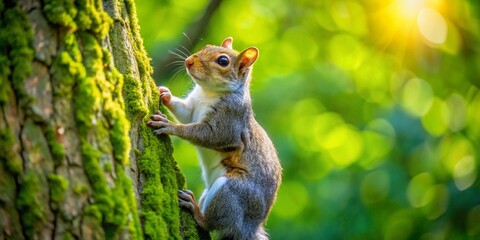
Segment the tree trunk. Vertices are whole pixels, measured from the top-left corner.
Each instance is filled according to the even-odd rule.
[[[190,215],[178,208],[177,190],[185,187],[185,180],[172,157],[172,149],[169,137],[156,138],[145,125],[148,116],[159,107],[156,86],[151,77],[152,69],[141,40],[133,0],[2,0],[0,4],[0,233],[0,239],[160,239],[199,238],[199,233]],[[208,237],[203,231],[200,236]]]

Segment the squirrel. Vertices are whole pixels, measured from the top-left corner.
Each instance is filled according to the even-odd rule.
[[[193,193],[188,190],[178,190],[179,205],[189,210],[200,227],[211,232],[220,239],[269,239],[263,226],[275,200],[282,176],[282,168],[275,148],[264,129],[255,120],[250,97],[250,86],[252,66],[260,53],[256,47],[250,47],[241,52],[232,49],[233,38],[227,37],[220,46],[206,45],[203,49],[185,59],[185,69],[196,85],[184,100],[173,96],[169,89],[163,86],[159,86],[160,100],[177,119],[180,123],[174,123],[158,110],[147,123],[157,135],[164,134],[175,135],[196,145],[201,165],[203,179],[206,186],[197,204]]]

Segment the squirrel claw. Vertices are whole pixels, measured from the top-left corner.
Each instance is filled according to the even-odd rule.
[[[186,193],[189,194],[195,201],[194,193],[190,190],[186,189],[182,191]]]
[[[170,101],[171,101],[172,95],[169,89],[163,86],[158,87],[158,88],[160,95],[160,99],[164,105],[169,105]]]
[[[164,121],[160,120],[158,121],[151,121],[147,122],[147,125],[153,128],[158,129],[168,127],[170,125],[169,122]]]
[[[193,193],[194,192],[192,192],[188,190],[178,190],[179,203],[181,207],[184,207],[194,212],[196,203],[195,200]]]
[[[165,115],[161,114],[157,114],[155,115],[151,115],[150,118],[151,120],[156,121],[168,122],[168,120]]]
[[[186,201],[182,199],[179,199],[179,203],[180,207],[186,208],[187,209],[193,213],[195,209],[195,207],[193,203]]]
[[[195,202],[195,200],[194,196],[192,192],[188,190],[178,190],[178,197],[183,200],[185,200],[191,202]]]
[[[170,92],[170,91],[167,87],[163,86],[158,86],[159,93]]]
[[[166,134],[170,134],[174,133],[175,128],[175,124],[169,121],[167,117],[163,114],[161,113],[159,114],[155,114],[150,116],[151,120],[146,122],[146,125],[154,129],[153,133],[157,135]]]

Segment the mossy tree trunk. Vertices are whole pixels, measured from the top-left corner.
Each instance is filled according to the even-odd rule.
[[[152,70],[139,33],[133,0],[2,0],[0,4],[0,239],[161,239],[198,238],[198,232],[190,215],[178,209],[177,189],[184,188],[185,181],[172,157],[172,147],[168,137],[157,139],[144,124],[149,115],[158,107],[158,94],[151,76]]]

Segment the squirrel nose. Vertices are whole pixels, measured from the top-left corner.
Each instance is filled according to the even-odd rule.
[[[189,69],[193,66],[194,62],[192,57],[188,57],[185,61],[185,65],[187,69]]]

